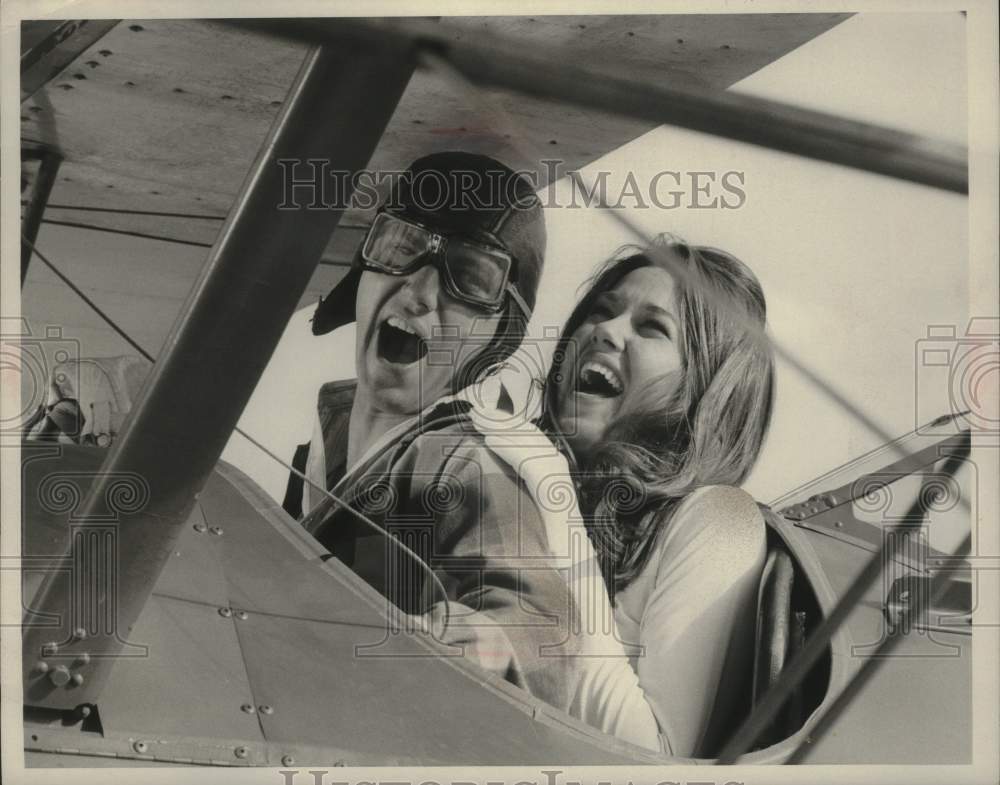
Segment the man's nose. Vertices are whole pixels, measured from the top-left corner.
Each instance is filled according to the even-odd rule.
[[[597,345],[617,351],[624,351],[626,346],[630,329],[630,320],[627,314],[623,313],[615,317],[597,323],[594,328],[592,339]]]
[[[427,313],[437,308],[440,291],[440,275],[435,265],[427,264],[406,277],[405,281],[404,290],[409,295],[406,305],[406,309],[417,315]]]

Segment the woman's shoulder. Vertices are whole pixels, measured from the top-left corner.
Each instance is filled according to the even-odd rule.
[[[699,487],[686,495],[678,504],[670,516],[674,519],[695,514],[711,514],[713,521],[718,521],[718,525],[745,526],[756,529],[764,526],[763,516],[757,503],[751,495],[741,488],[728,485],[708,485]]]
[[[751,569],[762,563],[766,549],[766,524],[754,497],[736,486],[712,485],[701,487],[689,493],[670,511],[663,513],[663,520],[657,522],[658,534],[650,565],[659,577],[679,559],[714,565],[724,570],[733,570],[742,566]]]

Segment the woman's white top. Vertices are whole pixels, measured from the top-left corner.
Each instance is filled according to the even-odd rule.
[[[753,499],[739,488],[708,485],[689,494],[661,526],[653,550],[640,575],[618,594],[613,610],[579,509],[567,462],[543,432],[521,421],[516,428],[498,429],[487,416],[480,420],[487,444],[514,469],[538,505],[557,566],[566,577],[570,595],[580,614],[576,634],[585,663],[569,713],[606,732],[647,748],[679,756],[696,755],[719,740],[711,737],[718,723],[739,701],[752,669],[757,589],[766,554],[766,525]]]

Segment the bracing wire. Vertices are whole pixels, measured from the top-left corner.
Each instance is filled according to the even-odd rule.
[[[881,574],[885,560],[892,558],[902,538],[893,538],[893,546],[886,538],[878,552],[870,559],[837,604],[807,639],[804,648],[786,666],[779,679],[764,695],[759,703],[727,742],[718,762],[731,764],[752,745],[821,655],[858,601]],[[860,407],[781,345],[761,327],[742,314],[732,310],[711,291],[705,291],[717,307],[728,309],[741,325],[759,340],[769,342],[775,354],[808,379],[833,402],[856,418],[872,433],[901,452],[893,437]],[[498,127],[512,130],[506,138],[516,140],[528,138],[515,124],[509,114],[489,101],[478,86],[450,62],[436,52],[424,49],[417,54],[423,66],[437,71],[455,85]],[[690,271],[653,244],[649,236],[619,211],[610,208],[602,197],[599,205],[653,252],[660,255],[673,274],[691,282]],[[825,730],[860,688],[851,680],[829,711],[829,719],[818,728]],[[954,471],[966,455],[951,457],[944,471]],[[863,684],[874,672],[874,664],[856,674]],[[910,513],[924,512],[921,496],[916,500]],[[963,497],[959,501],[966,510],[971,509],[968,500]],[[968,543],[963,543],[954,554],[960,556]],[[586,187],[581,175],[576,171],[575,176]],[[544,156],[534,159],[530,155],[524,160],[542,160]],[[796,757],[803,753],[800,746],[795,752]],[[937,583],[936,592],[944,591]]]
[[[416,561],[430,578],[436,590],[442,596],[443,608],[443,617],[442,632],[447,629],[450,619],[450,610],[448,594],[441,580],[430,566],[417,554],[396,536],[374,522],[367,516],[352,507],[330,491],[317,483],[281,458],[255,438],[238,426],[233,429],[240,435],[277,463],[337,505],[347,510],[359,520],[388,539],[405,554]],[[155,364],[155,358],[133,339],[109,316],[101,309],[46,257],[23,233],[22,240],[43,263],[121,337],[147,360]]]
[[[891,444],[900,455],[906,455],[895,442],[895,438],[859,405],[819,374],[750,318],[727,304],[715,292],[703,287],[703,293],[716,306],[727,311],[747,332],[763,342],[769,343],[776,356],[810,381],[823,394],[838,406],[853,416],[883,443]],[[536,150],[528,150],[520,140],[530,138],[502,106],[494,105],[471,80],[450,62],[436,52],[423,49],[417,57],[429,69],[438,71],[462,91],[498,128],[508,131],[504,137],[528,160],[543,160],[547,157]],[[598,206],[608,213],[670,269],[671,273],[694,285],[699,285],[690,270],[652,243],[652,238],[620,210],[611,208],[602,196]],[[586,189],[587,184],[580,172],[570,172],[572,176]],[[968,502],[963,500],[964,507],[968,508]],[[587,191],[598,193],[597,188]]]

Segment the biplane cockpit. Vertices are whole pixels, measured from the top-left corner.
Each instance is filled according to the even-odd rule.
[[[602,733],[459,658],[445,657],[430,636],[393,634],[381,598],[334,558],[280,507],[280,485],[268,486],[233,457],[250,450],[283,477],[290,446],[262,440],[242,416],[264,385],[288,385],[266,371],[273,356],[298,357],[293,333],[305,310],[344,276],[375,207],[274,209],[290,198],[323,200],[327,183],[277,164],[321,160],[337,171],[393,170],[442,145],[497,155],[537,177],[540,190],[664,124],[825,163],[961,198],[969,186],[963,146],[727,89],[846,21],[846,14],[365,19],[23,21],[21,26],[22,308],[16,340],[24,364],[18,438],[21,461],[22,662],[25,764],[34,767],[125,765],[302,765],[611,764],[677,762]],[[754,659],[741,712],[721,718],[729,741],[699,759],[726,763],[967,761],[970,753],[972,586],[968,538],[951,553],[930,546],[926,526],[970,526],[971,434],[989,419],[981,413],[955,410],[901,437],[867,421],[881,446],[761,506],[768,528],[767,562],[758,588]],[[914,720],[901,735],[887,719],[932,714],[936,723]],[[311,396],[326,370],[302,371],[300,382]],[[821,379],[819,394],[841,407],[847,397]],[[786,354],[788,365],[809,375],[808,365]],[[39,334],[44,323],[70,326]]]

